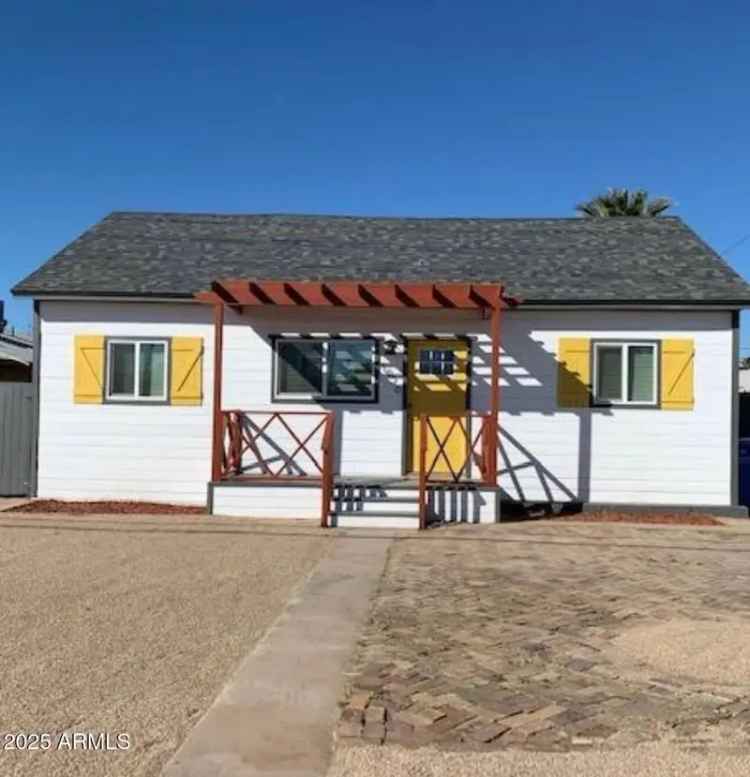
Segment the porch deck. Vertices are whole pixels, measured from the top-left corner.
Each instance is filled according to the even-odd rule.
[[[321,519],[324,526],[347,528],[421,528],[438,523],[482,523],[499,521],[501,492],[497,485],[489,485],[479,480],[434,479],[420,487],[420,477],[416,474],[397,476],[387,475],[349,476],[341,474],[334,477],[329,492],[324,489],[325,480],[319,476],[264,478],[256,476],[231,476],[210,485],[210,504],[212,513],[270,518],[276,517]]]
[[[209,487],[209,511],[238,515],[318,518],[322,527],[370,525],[423,528],[437,520],[480,522],[499,520],[499,491],[493,463],[493,425],[488,415],[469,411],[448,416],[420,415],[418,471],[401,475],[355,474],[336,473],[334,465],[334,436],[335,416],[332,411],[233,410],[221,411],[220,466]],[[450,457],[445,450],[451,441],[459,455]],[[479,420],[478,431],[470,432],[471,420]],[[428,437],[434,444],[428,457]]]
[[[252,487],[258,485],[285,487],[295,484],[302,486],[320,487],[324,479],[319,475],[302,475],[273,477],[251,474],[238,474],[228,473],[217,481],[213,481],[213,485],[236,486],[247,486]],[[347,475],[342,473],[333,475],[333,486],[372,487],[418,489],[420,477],[416,472],[399,476],[374,474],[370,475]],[[498,485],[489,485],[480,478],[463,478],[456,482],[449,474],[435,473],[430,479],[429,486],[442,487],[446,486],[491,489],[499,489]]]

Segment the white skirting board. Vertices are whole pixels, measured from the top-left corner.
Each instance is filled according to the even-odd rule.
[[[247,484],[209,484],[209,511],[216,515],[269,519],[274,518],[320,520],[322,492],[319,485]],[[430,521],[457,523],[494,523],[500,521],[500,492],[496,489],[483,488],[459,489],[438,486],[428,489],[428,513]],[[414,501],[411,506],[400,502],[394,505],[381,502],[366,502],[361,511],[343,513],[331,516],[329,526],[340,526],[386,528],[405,528],[418,525],[418,491],[392,490],[390,494],[414,494]],[[404,515],[389,515],[389,511],[413,513],[413,519]],[[330,507],[337,506],[335,500]]]
[[[291,486],[255,484],[250,486],[240,485],[220,485],[208,486],[213,492],[213,499],[209,496],[209,510],[212,514],[256,518],[276,518],[321,520],[321,488],[317,485]]]

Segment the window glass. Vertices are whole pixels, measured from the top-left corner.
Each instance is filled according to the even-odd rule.
[[[426,375],[449,376],[454,374],[455,368],[455,352],[450,349],[421,349],[419,355],[419,370],[420,374]]]
[[[135,392],[135,343],[113,343],[110,347],[110,385],[109,394],[114,395],[134,396]]]
[[[328,346],[327,368],[328,376],[328,395],[340,397],[346,396],[363,397],[372,396],[374,392],[373,375],[373,345],[371,341],[351,341],[331,340]]]
[[[648,346],[631,345],[628,349],[628,400],[635,402],[654,402],[654,376],[655,348]]]
[[[597,379],[596,394],[598,399],[603,400],[618,401],[622,399],[622,346],[597,346]]]
[[[165,347],[163,343],[141,343],[139,357],[139,394],[143,397],[163,397],[165,393]]]
[[[322,392],[323,343],[313,341],[280,341],[277,346],[278,362],[278,377],[277,382],[279,394],[318,394]]]

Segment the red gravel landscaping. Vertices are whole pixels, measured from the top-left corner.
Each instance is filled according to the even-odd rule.
[[[3,511],[9,513],[61,513],[77,515],[100,514],[173,514],[201,515],[207,512],[205,507],[189,506],[151,502],[110,500],[106,501],[69,501],[49,499],[40,499]]]
[[[700,526],[724,526],[721,521],[710,515],[685,513],[637,513],[601,511],[602,512],[589,512],[557,516],[554,520],[584,522],[606,522],[652,524],[662,524]]]

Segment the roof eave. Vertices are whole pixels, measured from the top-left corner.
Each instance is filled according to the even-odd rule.
[[[581,307],[604,306],[658,307],[671,306],[742,308],[750,308],[750,298],[691,299],[687,298],[660,299],[656,300],[619,298],[611,299],[600,299],[582,298],[578,299],[560,298],[535,298],[523,297],[523,307]],[[194,297],[193,293],[162,291],[91,291],[48,289],[28,287],[22,289],[17,286],[11,289],[11,293],[17,297],[131,300],[178,300],[193,301]]]

